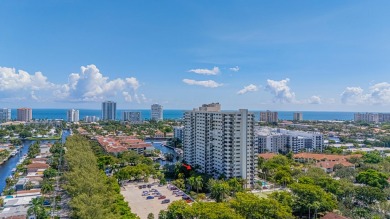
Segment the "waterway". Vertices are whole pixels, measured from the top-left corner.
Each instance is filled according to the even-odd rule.
[[[19,152],[16,156],[12,157],[1,165],[0,166],[0,192],[3,192],[4,189],[6,184],[6,178],[10,176],[12,173],[12,168],[16,168],[17,164],[21,157],[22,157],[28,153],[29,146],[33,144],[36,141],[32,141],[26,140],[24,141],[23,142],[23,146]],[[70,134],[69,130],[64,130],[62,135],[62,139],[61,142],[65,144],[66,138]],[[47,140],[43,141],[40,141],[44,144],[45,143],[53,143],[57,141],[55,140],[51,140],[45,141]]]
[[[159,164],[163,166],[167,164],[173,164],[180,160],[178,160],[176,159],[178,155],[174,150],[174,149],[167,147],[163,145],[162,146],[162,142],[151,142],[154,148],[159,150],[164,154],[173,154],[174,156],[174,157],[173,161],[169,162],[171,161],[158,160]]]

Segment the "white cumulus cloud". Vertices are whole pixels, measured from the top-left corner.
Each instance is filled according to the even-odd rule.
[[[258,87],[255,85],[251,84],[249,85],[244,87],[244,88],[237,92],[237,94],[244,94],[248,92],[254,92],[258,90]]]
[[[86,66],[81,66],[81,73],[71,73],[68,77],[68,82],[63,84],[55,84],[49,81],[47,77],[40,72],[32,74],[22,70],[15,70],[14,68],[0,67],[0,98],[5,99],[13,96],[15,100],[21,98],[32,100],[40,100],[81,101],[100,101],[109,98],[114,98],[121,95],[127,101],[131,101],[135,99],[135,96],[140,85],[139,81],[135,77],[119,78],[111,80],[107,77],[103,75],[95,65],[88,65]]]
[[[240,70],[239,66],[237,66],[229,68],[230,71],[238,72]]]
[[[69,83],[62,86],[65,95],[61,96],[72,101],[100,101],[108,98],[112,98],[116,96],[121,93],[126,101],[132,101],[131,94],[135,92],[139,87],[139,83],[137,79],[133,77],[123,79],[119,78],[111,80],[107,77],[105,77],[95,65],[81,66],[81,73],[73,73],[69,75]]]
[[[33,90],[40,90],[52,88],[55,84],[50,83],[44,75],[40,72],[35,72],[35,74],[29,74],[28,72],[21,70],[16,71],[15,68],[0,67],[0,91],[26,90],[30,91]]]
[[[390,83],[384,82],[380,83],[378,83],[370,87],[369,95],[370,97],[371,102],[375,104],[389,104],[390,102]]]
[[[342,92],[341,97],[341,102],[345,104],[372,104],[385,105],[390,104],[390,83],[386,82],[382,82],[373,85],[369,87],[368,92],[364,92],[364,90],[360,87],[348,87]]]
[[[321,104],[322,102],[321,98],[318,96],[313,95],[313,96],[310,97],[307,102],[311,104]]]
[[[214,88],[222,86],[223,84],[218,83],[212,80],[198,81],[190,79],[183,79],[183,82],[189,85],[195,85],[202,86],[210,88]]]
[[[366,95],[364,95],[364,92],[362,88],[358,87],[348,87],[342,92],[341,97],[341,102],[345,104],[350,103],[361,103],[365,102],[366,98]]]
[[[295,93],[291,91],[290,87],[287,85],[289,81],[289,80],[287,77],[286,79],[278,81],[268,79],[267,81],[267,85],[265,89],[274,95],[274,102],[285,103],[290,103],[295,101]]]
[[[220,71],[219,67],[214,67],[211,69],[192,69],[187,72],[192,72],[197,74],[210,75],[218,75],[216,74],[220,73]]]

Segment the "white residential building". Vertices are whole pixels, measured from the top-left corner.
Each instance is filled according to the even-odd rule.
[[[200,172],[210,174],[216,177],[223,175],[228,178],[237,177],[247,179],[248,186],[253,186],[256,173],[257,163],[257,149],[254,144],[253,140],[254,134],[254,113],[249,113],[247,109],[243,109],[233,112],[221,112],[220,107],[213,103],[208,106],[204,105],[192,111],[186,111],[184,115],[184,161],[192,166],[196,166]]]
[[[184,126],[174,126],[173,129],[174,134],[174,138],[180,139],[182,143],[184,140]]]
[[[116,120],[116,102],[110,101],[106,101],[102,103],[102,120],[106,120],[104,121],[111,120]]]
[[[390,122],[390,113],[355,113],[354,116],[354,121],[356,122],[360,122],[375,123]]]
[[[11,109],[5,108],[0,108],[0,122],[6,122],[11,120]]]
[[[278,112],[273,112],[268,110],[264,112],[260,112],[260,121],[268,123],[277,123],[278,121]]]
[[[158,121],[162,121],[163,119],[163,106],[158,104],[155,104],[151,105],[151,115],[150,119],[153,120]]]
[[[296,121],[302,121],[303,120],[303,116],[302,112],[294,112],[293,116],[293,120]]]
[[[67,111],[67,121],[70,122],[79,122],[79,110],[71,109]]]
[[[21,121],[28,122],[32,120],[32,109],[30,108],[21,108],[17,109],[17,121]]]
[[[84,121],[88,123],[98,122],[100,120],[99,117],[93,116],[85,116]]]
[[[322,152],[324,147],[324,143],[323,136],[321,133],[314,132],[294,131],[283,129],[264,127],[256,127],[255,132],[255,144],[258,149],[258,153],[264,153],[268,152],[279,153],[286,153],[290,151],[294,153],[298,153],[302,151],[311,152],[315,151]]]
[[[127,121],[131,123],[132,124],[139,124],[143,123],[142,118],[141,112],[135,112],[126,111],[122,112],[122,119],[123,121]]]

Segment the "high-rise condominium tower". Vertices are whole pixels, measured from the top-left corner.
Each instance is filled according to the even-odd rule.
[[[164,120],[163,119],[163,106],[162,106],[158,104],[154,104],[152,105],[151,106],[151,120],[160,121]]]
[[[106,101],[102,103],[102,120],[116,120],[116,102],[108,101]]]
[[[0,108],[0,122],[6,122],[11,120],[11,109],[5,108]]]
[[[184,161],[193,166],[197,166],[199,171],[212,175],[216,177],[223,175],[228,178],[236,177],[246,179],[249,186],[253,186],[256,173],[257,157],[257,149],[254,144],[254,113],[249,113],[247,109],[243,109],[233,112],[221,112],[219,103],[205,104],[200,107],[191,111],[186,111],[184,115]]]
[[[79,122],[79,110],[71,109],[67,111],[67,121],[70,122]]]
[[[278,122],[278,112],[273,112],[268,110],[265,112],[260,112],[260,121],[262,121],[268,123],[274,123]]]
[[[303,116],[302,112],[294,112],[293,116],[293,120],[296,121],[302,121],[303,120]]]
[[[27,122],[32,120],[32,109],[30,108],[21,108],[17,109],[17,121],[22,121]]]

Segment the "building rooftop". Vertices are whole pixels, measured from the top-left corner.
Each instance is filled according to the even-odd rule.
[[[31,169],[35,168],[38,169],[46,169],[50,166],[48,164],[44,163],[32,163],[26,166],[28,167],[26,168]]]
[[[297,153],[299,154],[294,154],[294,158],[297,159],[310,159],[318,161],[325,161],[323,160],[332,161],[339,161],[348,159],[352,157],[362,157],[362,155],[361,154],[345,155],[341,155],[325,154],[307,153]]]
[[[144,142],[144,141],[133,136],[105,136],[107,137],[101,136],[95,136],[96,139],[99,143],[107,152],[114,153],[122,152],[127,151],[131,149],[144,148],[150,147],[153,146],[149,143]]]
[[[322,219],[350,219],[350,218],[342,216],[332,212],[327,213],[324,217],[320,218]]]
[[[339,160],[341,161],[321,161],[316,163],[316,166],[322,168],[331,169],[333,170],[335,165],[341,164],[342,165],[345,167],[354,167],[354,164],[353,164],[349,162],[344,160]]]
[[[259,154],[258,156],[265,159],[266,160],[270,159],[277,155],[278,154],[272,153],[265,153],[263,154]]]
[[[18,206],[14,207],[7,207],[3,209],[4,210],[0,212],[0,218],[3,219],[25,219],[27,215],[27,212],[29,207],[27,206]]]

